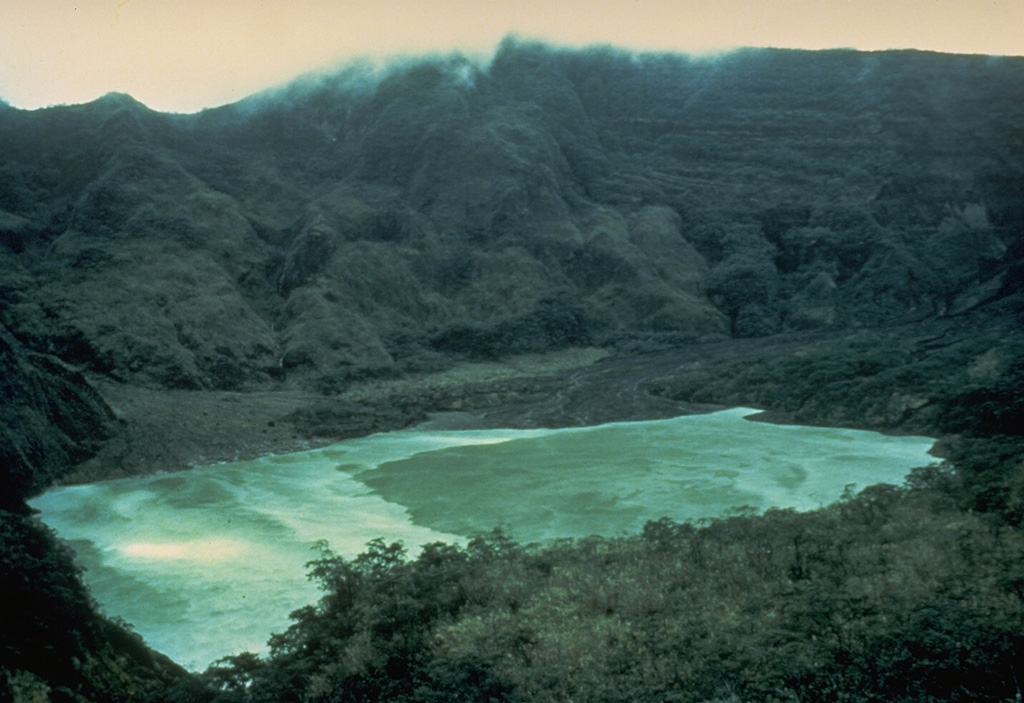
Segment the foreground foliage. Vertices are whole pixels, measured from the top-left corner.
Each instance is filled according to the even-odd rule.
[[[963,462],[915,470],[902,487],[880,484],[816,512],[771,510],[761,516],[743,512],[695,526],[664,520],[649,523],[639,536],[569,540],[542,545],[520,545],[500,531],[478,536],[463,547],[434,543],[410,560],[401,544],[376,541],[351,561],[334,555],[325,546],[309,572],[325,591],[320,603],[293,613],[294,625],[273,638],[267,660],[246,654],[221,660],[203,675],[210,690],[170,695],[219,701],[710,701],[714,700],[841,701],[1005,701],[1019,695],[1024,645],[1024,538],[999,507],[982,512],[976,498],[998,480],[965,459],[981,446],[961,446]],[[998,474],[1019,463],[1020,443],[985,447],[1004,459]]]
[[[50,531],[29,517],[0,509],[0,685],[0,701],[100,701],[112,703],[143,700],[188,675],[165,657],[148,650],[141,638],[119,623],[100,615],[80,579],[69,549],[57,541]]]

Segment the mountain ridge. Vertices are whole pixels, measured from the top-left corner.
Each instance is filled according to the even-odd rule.
[[[119,624],[97,616],[67,554],[27,513],[23,498],[65,477],[90,480],[287,447],[409,425],[436,411],[455,410],[503,423],[533,402],[537,414],[518,422],[563,422],[740,404],[781,412],[788,419],[945,435],[959,462],[937,498],[951,515],[1019,527],[1024,325],[1024,59],[906,52],[743,50],[712,59],[632,54],[606,47],[575,51],[507,39],[486,66],[455,55],[404,63],[386,71],[311,78],[238,103],[190,115],[160,114],[119,93],[82,105],[23,112],[0,102],[0,377],[2,391],[0,555],[22,629],[0,632],[0,694],[88,699],[210,700],[218,695],[147,650]],[[224,664],[227,699],[245,698],[245,656]],[[843,507],[898,514],[887,487]],[[611,382],[580,405],[574,391],[585,373],[597,387],[610,375],[627,386],[629,404]],[[793,533],[798,567],[804,533]]]
[[[871,324],[900,317],[926,317],[969,304],[970,294],[1014,266],[1020,234],[1020,110],[1008,97],[1020,86],[1018,61],[900,52],[745,50],[704,62],[663,55],[641,58],[611,50],[571,52],[511,41],[503,44],[486,70],[457,56],[412,63],[361,89],[323,79],[293,99],[236,104],[191,115],[162,115],[118,94],[83,105],[21,115],[2,134],[13,174],[0,198],[7,265],[39,282],[5,292],[4,323],[31,348],[66,348],[83,339],[72,362],[122,381],[183,388],[260,388],[284,378],[309,386],[437,363],[438,352],[485,356],[520,350],[532,351],[639,336],[685,339],[769,334],[788,329]],[[535,329],[554,303],[580,334],[562,341]],[[63,126],[65,140],[35,137],[34,128],[48,135]],[[176,309],[176,295],[188,298],[187,312]],[[12,147],[22,141],[34,160]]]

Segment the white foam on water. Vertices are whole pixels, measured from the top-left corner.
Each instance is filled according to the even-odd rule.
[[[132,542],[116,545],[114,548],[126,557],[145,560],[183,560],[201,563],[221,562],[247,556],[254,556],[258,550],[253,546],[234,539],[206,538],[179,542]]]

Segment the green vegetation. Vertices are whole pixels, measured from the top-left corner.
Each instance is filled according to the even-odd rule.
[[[508,39],[485,68],[457,56],[423,60],[375,76],[355,69],[196,115],[158,115],[124,95],[28,113],[3,106],[0,130],[0,601],[17,616],[0,622],[0,698],[71,700],[644,700],[1003,701],[1021,697],[1024,482],[1021,462],[1024,257],[1023,59],[896,52],[747,50],[710,60],[599,49],[572,52]],[[377,543],[350,563],[326,553],[312,567],[326,597],[275,640],[269,660],[242,655],[163,693],[136,638],[95,614],[63,550],[24,513],[23,497],[62,476],[114,434],[124,453],[145,456],[85,379],[155,392],[202,390],[342,394],[355,382],[449,369],[457,358],[477,362],[588,345],[629,353],[728,337],[733,347],[649,384],[658,394],[692,401],[763,406],[809,422],[945,434],[950,463],[914,473],[904,487],[877,487],[813,514],[738,515],[702,526],[653,522],[640,537],[522,546],[497,533],[462,548],[434,545],[410,562],[398,547]],[[369,410],[327,397],[288,412],[297,424],[364,429],[416,414],[391,397]],[[192,419],[163,428],[166,443],[189,433]]]
[[[0,509],[18,513],[26,511],[22,499],[30,493],[41,490],[76,463],[89,456],[114,431],[114,415],[95,390],[87,384],[82,375],[52,356],[30,352],[0,325],[0,470]]]
[[[783,348],[769,345],[726,356],[708,359],[648,384],[651,392],[686,401],[752,405],[787,414],[798,422],[944,435],[1020,435],[1024,428],[1024,402],[1020,391],[1024,386],[1024,337],[1020,296],[1006,299],[1008,314],[995,310],[925,323],[886,326],[837,336],[796,338]]]
[[[184,670],[147,648],[142,640],[122,624],[96,614],[95,606],[80,579],[68,547],[58,542],[51,532],[31,518],[0,510],[0,590],[4,612],[0,628],[0,701],[109,701],[113,703],[144,700],[188,676]]]
[[[112,380],[161,388],[239,390],[274,388],[340,389],[357,379],[443,368],[454,357],[483,359],[590,344],[632,349],[728,336],[761,337],[782,331],[852,329],[963,312],[1019,289],[1024,217],[1019,198],[1024,171],[1019,143],[1022,60],[900,52],[742,50],[712,60],[600,50],[569,51],[509,39],[486,67],[454,55],[401,64],[377,76],[349,70],[195,115],[161,115],[120,94],[90,104],[31,112],[7,110],[0,124],[0,321],[25,345]]]
[[[401,545],[374,541],[361,556],[345,561],[324,549],[309,571],[325,592],[319,604],[295,612],[291,629],[273,637],[268,659],[245,654],[220,660],[201,677],[210,690],[196,700],[215,701],[681,701],[1008,701],[1018,694],[1024,644],[1024,537],[1017,527],[1020,505],[978,510],[986,490],[973,464],[956,462],[913,471],[904,486],[877,485],[814,513],[772,510],[760,516],[743,513],[695,525],[662,520],[648,523],[641,535],[614,539],[592,538],[523,546],[498,531],[478,536],[463,547],[433,543],[410,561]],[[1023,475],[1014,483],[1019,500]]]

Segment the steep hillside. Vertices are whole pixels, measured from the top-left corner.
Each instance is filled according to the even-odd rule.
[[[698,700],[778,697],[1006,700],[1020,691],[1020,527],[1024,519],[1024,403],[1024,59],[895,52],[744,50],[713,58],[562,50],[508,39],[486,66],[453,55],[307,78],[229,106],[192,115],[159,114],[118,93],[88,104],[25,112],[0,102],[0,598],[0,700],[274,700],[380,691],[388,699],[435,700],[472,690],[501,701],[575,694],[634,701],[642,694]],[[242,655],[196,679],[150,651],[125,628],[97,613],[65,549],[28,512],[22,498],[76,471],[79,480],[229,458],[239,447],[260,452],[408,424],[435,410],[489,410],[492,422],[557,424],[675,412],[689,403],[757,404],[801,421],[944,434],[952,464],[915,473],[904,488],[881,487],[812,515],[737,516],[700,529],[653,522],[643,536],[525,551],[499,534],[407,564],[397,544],[347,564],[326,556],[313,575],[353,596],[300,611],[268,661]],[[432,568],[457,585],[448,611],[415,589]],[[593,585],[621,561],[623,576],[593,609]],[[708,547],[714,570],[676,562]],[[513,354],[544,352],[522,368]],[[697,648],[691,672],[677,665]],[[510,583],[525,596],[502,601]],[[368,601],[354,621],[346,607]]]
[[[53,357],[28,351],[4,329],[0,327],[0,397],[4,398],[0,410],[0,484],[4,489],[0,496],[0,510],[25,512],[21,497],[44,488],[66,472],[68,467],[90,456],[104,439],[108,439],[114,432],[114,415],[80,374]]]
[[[178,682],[185,686],[188,674],[164,657],[153,652],[122,623],[112,621],[100,614],[82,583],[69,550],[32,517],[23,499],[66,474],[71,466],[90,456],[117,429],[113,413],[83,377],[55,357],[27,350],[4,329],[0,328],[0,555],[0,597],[3,615],[0,627],[0,701],[137,701]]]
[[[359,376],[442,367],[453,356],[483,358],[590,343],[634,348],[729,336],[763,336],[786,330],[861,326],[958,312],[1020,290],[1024,242],[1024,106],[1024,61],[908,52],[739,51],[713,60],[599,50],[571,52],[507,40],[487,67],[454,56],[424,60],[378,72],[358,69],[302,81],[224,108],[186,116],[153,113],[127,96],[110,95],[92,104],[28,112],[6,109],[0,119],[1,321],[29,348],[53,353],[79,369],[162,388],[253,389],[285,384],[330,391]]]

